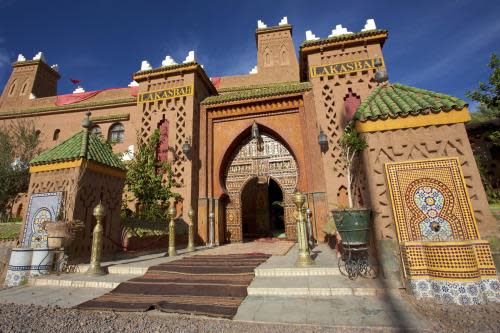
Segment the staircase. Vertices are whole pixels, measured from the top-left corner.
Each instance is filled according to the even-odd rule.
[[[273,256],[266,262],[255,269],[255,278],[248,288],[248,296],[265,296],[314,297],[321,296],[326,297],[351,295],[352,296],[376,296],[385,294],[385,290],[377,279],[358,278],[357,280],[353,281],[342,275],[338,269],[336,253],[325,244],[320,244],[311,252],[315,258],[315,264],[309,267],[296,267],[295,264],[298,254],[298,245],[296,245],[284,256]]]

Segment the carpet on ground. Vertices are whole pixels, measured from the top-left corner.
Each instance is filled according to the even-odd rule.
[[[232,318],[236,313],[239,306],[247,294],[247,288],[254,277],[254,269],[268,259],[270,255],[259,253],[216,255],[212,256],[204,255],[196,255],[150,267],[144,276],[135,278],[120,284],[112,291],[100,297],[83,303],[76,307],[80,309],[124,311],[145,311],[156,308],[162,311],[203,315],[228,318]]]

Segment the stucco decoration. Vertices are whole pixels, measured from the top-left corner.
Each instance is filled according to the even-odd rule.
[[[31,195],[30,198],[25,225],[24,225],[22,245],[28,247],[47,247],[47,235],[43,228],[43,222],[48,221],[55,220],[60,208],[62,197],[62,192],[47,192],[45,193],[36,193]]]
[[[296,161],[287,148],[280,142],[274,138],[266,134],[261,134],[261,151],[257,150],[259,144],[255,138],[245,142],[237,148],[225,172],[225,184],[229,199],[226,209],[226,217],[227,229],[226,239],[230,241],[241,241],[243,236],[242,233],[242,204],[241,199],[242,191],[248,181],[257,177],[266,179],[273,178],[278,184],[283,192],[284,204],[284,208],[285,232],[288,239],[295,239],[295,221],[293,215],[294,210],[293,195],[298,179],[298,169]]]

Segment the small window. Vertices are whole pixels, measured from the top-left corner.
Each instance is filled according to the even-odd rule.
[[[90,131],[93,135],[94,134],[101,136],[102,135],[102,131],[99,125],[93,125],[95,126],[91,127]]]
[[[16,81],[15,79],[13,83],[12,83],[10,91],[9,90],[9,95],[13,95],[14,92],[16,87]]]
[[[28,82],[25,82],[22,87],[21,92],[20,94],[23,95],[26,93],[26,89],[27,89]]]
[[[111,142],[116,142],[120,143],[124,141],[124,126],[120,123],[116,123],[112,125],[109,131],[108,140]]]
[[[54,132],[53,137],[53,141],[55,141],[59,139],[60,129],[56,129]]]
[[[35,135],[38,139],[40,137],[41,131],[40,130],[36,130],[35,133]]]

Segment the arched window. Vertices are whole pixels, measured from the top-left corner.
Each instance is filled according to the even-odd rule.
[[[287,65],[289,62],[287,50],[285,46],[283,45],[281,48],[280,54],[281,56],[281,64],[283,65]]]
[[[102,131],[99,125],[95,125],[91,127],[90,131],[92,134],[96,134],[97,135],[102,136]]]
[[[21,92],[20,94],[23,95],[26,93],[26,89],[27,89],[28,82],[25,82],[22,87]]]
[[[59,139],[60,129],[56,129],[53,134],[53,141],[55,141]]]
[[[35,135],[38,139],[40,137],[41,131],[40,130],[36,130],[35,133]]]
[[[266,66],[270,66],[272,65],[271,50],[270,52],[269,48],[266,48],[264,52],[264,65]]]
[[[112,125],[109,131],[108,138],[109,141],[114,142],[118,142],[120,143],[124,141],[124,126],[120,123],[116,123]]]
[[[11,86],[11,88],[9,92],[9,95],[13,95],[14,92],[16,87],[17,80],[14,80],[14,81]]]

